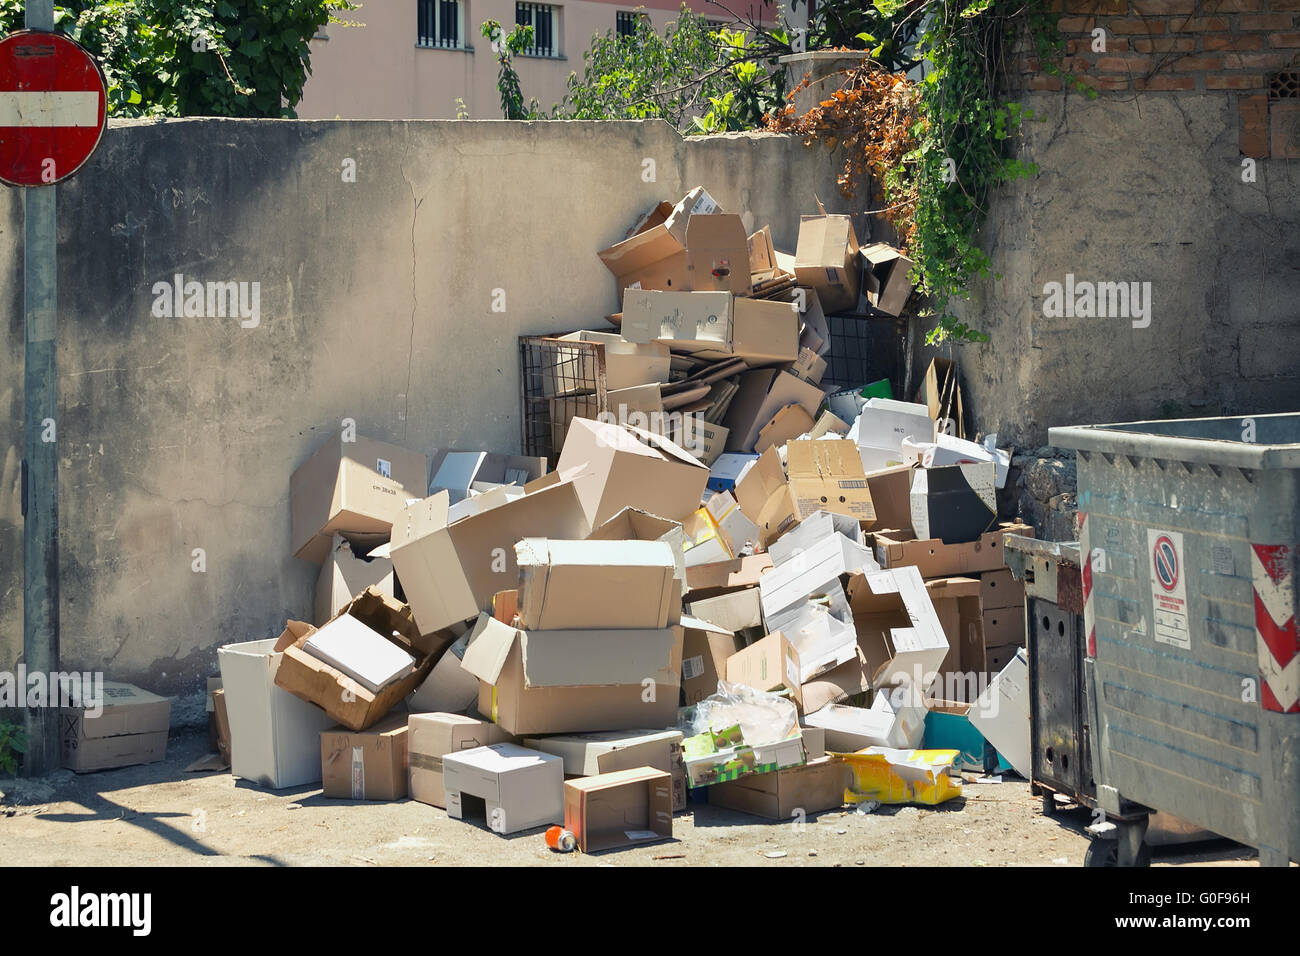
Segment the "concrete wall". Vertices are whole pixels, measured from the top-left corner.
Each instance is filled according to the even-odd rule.
[[[641,211],[698,183],[756,227],[769,221],[779,246],[790,250],[813,195],[835,196],[835,164],[792,138],[760,133],[683,141],[666,123],[351,122],[176,120],[112,124],[94,160],[59,192],[59,416],[63,662],[168,692],[194,688],[215,666],[217,644],[275,636],[288,616],[308,617],[316,568],[289,555],[288,477],[346,416],[355,419],[360,433],[427,451],[452,444],[518,451],[520,437],[517,335],[605,325],[600,317],[616,309],[615,282],[594,252],[619,239]],[[0,299],[9,314],[0,341],[0,639],[0,670],[12,668],[21,652],[22,220],[20,191],[0,190]],[[260,281],[260,326],[244,329],[235,318],[157,318],[152,287],[178,273],[202,281]],[[206,551],[206,573],[191,571],[195,548]],[[491,312],[494,289],[505,290],[506,312]],[[356,182],[342,181],[344,159],[356,161]],[[643,182],[644,159],[654,159],[657,182]]]
[[[999,278],[978,283],[965,313],[972,324],[992,334],[991,343],[956,348],[978,428],[1031,447],[1045,443],[1047,428],[1056,425],[1300,409],[1300,168],[1294,160],[1259,159],[1254,182],[1244,182],[1236,105],[1229,93],[1106,95],[1091,101],[1077,94],[1037,93],[1024,100],[1040,119],[1027,125],[1022,157],[1041,167],[1037,177],[1015,183],[993,199],[985,240]],[[1045,283],[1065,281],[1068,272],[1078,280],[1151,283],[1153,306],[1149,327],[1138,329],[1126,318],[1050,318],[1044,315]]]

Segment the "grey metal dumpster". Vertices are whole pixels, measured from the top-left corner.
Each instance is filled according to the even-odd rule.
[[[1087,667],[1092,669],[1095,778],[1101,807],[1118,814],[1121,799],[1157,809],[1258,849],[1262,865],[1281,865],[1300,856],[1300,639],[1297,635],[1297,553],[1300,548],[1300,413],[1244,417],[1050,428],[1049,440],[1057,446],[1076,449]]]

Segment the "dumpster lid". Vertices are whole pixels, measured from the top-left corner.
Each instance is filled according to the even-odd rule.
[[[1254,470],[1300,468],[1300,413],[1273,414],[1058,427],[1049,429],[1049,442],[1055,446],[1077,450],[1234,467]]]

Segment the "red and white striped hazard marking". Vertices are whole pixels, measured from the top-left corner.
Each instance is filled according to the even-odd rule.
[[[1090,545],[1090,537],[1088,523],[1088,513],[1079,511],[1078,516],[1081,554],[1082,558],[1081,576],[1084,605],[1084,627],[1086,635],[1086,657],[1096,658],[1097,649],[1092,596],[1093,584],[1093,556]]]
[[[1292,545],[1269,545],[1253,544],[1252,549],[1252,568],[1257,644],[1261,684],[1260,703],[1265,710],[1284,713],[1300,713],[1300,632],[1297,628],[1296,611],[1296,548]]]

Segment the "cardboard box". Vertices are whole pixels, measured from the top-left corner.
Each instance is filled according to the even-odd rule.
[[[319,627],[329,621],[351,598],[372,586],[391,597],[394,593],[392,561],[385,557],[368,558],[363,556],[387,541],[388,535],[345,536],[336,532],[333,536],[329,553],[322,563],[316,584],[313,611],[313,623]]]
[[[428,676],[412,693],[406,702],[406,708],[411,714],[432,713],[464,713],[476,704],[478,696],[478,680],[462,668],[461,661],[468,643],[469,632],[467,628],[464,634],[453,642],[434,667]]]
[[[727,627],[686,615],[683,619],[682,685],[685,704],[689,706],[717,692],[719,679],[726,675],[726,661],[744,647],[744,641]]]
[[[931,603],[923,579],[915,568],[906,567],[854,575],[848,586],[849,601],[874,688],[908,684],[924,694],[949,652],[949,641]]]
[[[872,398],[865,401],[851,434],[855,436],[864,471],[871,472],[905,463],[902,448],[902,439],[909,438],[916,442],[933,440],[935,426],[926,406],[888,399]]]
[[[660,517],[628,506],[594,529],[589,536],[589,540],[620,541],[626,540],[647,541],[661,541],[668,544],[674,553],[675,575],[679,581],[681,591],[684,595],[687,589],[684,556],[684,533],[680,522]]]
[[[912,525],[918,537],[939,539],[946,544],[959,544],[975,541],[997,521],[997,510],[994,464],[989,463],[915,469],[911,494]]]
[[[806,760],[810,762],[825,757],[825,731],[821,728],[801,725],[800,732],[803,742]]]
[[[686,263],[687,229],[690,219],[695,215],[721,214],[720,208],[702,187],[696,187],[675,205],[663,201],[640,220],[629,237],[597,253],[615,277],[621,300],[623,289],[630,288],[690,290],[690,276]]]
[[[996,608],[1023,608],[1024,604],[1025,588],[1023,582],[1018,581],[1008,567],[979,574],[980,589],[979,594],[981,607],[986,610]]]
[[[989,684],[970,709],[969,718],[973,726],[989,740],[1006,759],[1020,776],[1029,779],[1031,771],[1030,712],[1027,652],[1022,647]]]
[[[669,380],[670,354],[667,346],[656,342],[634,343],[618,333],[582,330],[556,337],[561,342],[599,343],[603,347],[606,390],[610,391]],[[556,348],[554,369],[544,371],[541,376],[543,395],[547,398],[593,390],[598,376],[598,362],[594,349],[566,347]]]
[[[906,305],[913,287],[910,272],[914,263],[897,249],[885,243],[872,243],[860,249],[865,265],[864,275],[865,285],[864,292],[869,305],[879,311],[892,316],[900,315]]]
[[[724,538],[731,553],[728,558],[740,553],[750,545],[757,546],[761,536],[758,527],[744,514],[734,496],[729,492],[721,492],[711,495],[705,505],[705,509]]]
[[[443,776],[448,816],[454,820],[476,815],[476,805],[482,803],[486,825],[494,832],[503,835],[563,821],[564,814],[563,760],[507,742],[472,749],[446,754],[443,758]]]
[[[328,798],[388,801],[404,799],[408,794],[407,744],[409,740],[406,714],[395,714],[388,717],[367,731],[355,732],[340,727],[322,732],[320,736],[323,796]]]
[[[223,685],[222,692],[230,724],[232,774],[263,787],[283,789],[321,781],[319,733],[337,723],[328,713],[275,685],[283,655],[276,647],[286,635],[306,636],[313,630],[308,624],[290,621],[280,638],[226,645],[217,650]]]
[[[747,238],[742,219],[739,215],[718,213],[710,215],[692,215],[686,225],[686,265],[689,285],[684,287],[694,291],[724,291],[737,295],[747,295],[751,289]]]
[[[410,715],[408,719],[408,777],[409,793],[413,800],[446,809],[446,798],[443,783],[443,760],[446,755],[502,743],[518,743],[518,739],[491,722],[471,717],[447,713]]]
[[[766,774],[788,767],[802,765],[805,761],[802,738],[797,732],[784,740],[760,744],[747,744],[725,748],[715,752],[685,758],[689,785],[693,787],[708,786],[736,779],[748,774]]]
[[[674,749],[680,749],[683,736],[678,730],[627,730],[524,738],[523,746],[560,757],[563,761],[565,776],[591,776],[642,767],[648,767],[671,775]]]
[[[973,464],[985,462],[993,464],[996,488],[1003,489],[1009,475],[1010,457],[1009,450],[993,448],[991,440],[988,446],[941,434],[936,434],[933,441],[916,445],[908,440],[904,441],[903,452],[909,458],[915,454],[915,460],[928,470],[950,465]],[[989,437],[993,441],[997,440],[995,435]]]
[[[998,674],[1008,666],[1019,650],[1023,649],[1023,645],[1011,644],[1004,644],[1000,645],[985,645],[985,673],[992,675]]]
[[[341,614],[308,637],[302,646],[306,654],[336,669],[373,693],[379,693],[389,686],[413,673],[417,661],[410,652],[355,616],[348,614]]]
[[[564,826],[576,836],[579,849],[585,853],[641,844],[672,838],[672,807],[671,774],[648,767],[640,767],[568,781],[564,786]]]
[[[765,299],[737,298],[733,301],[732,339],[729,356],[744,359],[751,368],[769,364],[800,362],[800,317],[797,304]],[[817,366],[824,372],[825,362],[814,355],[800,368],[803,373],[800,377],[814,384],[822,377]]]
[[[625,507],[632,506],[672,520],[681,520],[699,508],[709,470],[697,459],[666,438],[626,426],[575,418],[558,463],[558,470],[573,481],[574,488],[590,525],[595,528]],[[585,538],[586,531],[579,535],[548,535],[554,537]],[[528,529],[519,529],[515,539],[532,532]]]
[[[753,449],[760,453],[771,447],[778,447],[810,431],[814,423],[810,414],[798,405],[789,405],[776,412],[768,423],[761,428]]]
[[[690,616],[720,627],[730,633],[751,631],[762,627],[762,612],[759,590],[754,585],[703,599],[687,601],[686,610]]]
[[[966,652],[967,642],[963,640],[963,620],[972,614],[978,619],[980,584],[977,578],[955,576],[943,578],[925,580],[926,589],[942,629],[949,642],[949,650],[939,667],[940,674],[968,672],[978,672],[984,670],[982,650],[977,661]]]
[[[813,428],[809,433],[809,439],[817,439],[828,434],[833,434],[842,436],[848,433],[850,426],[827,409],[818,416]]]
[[[1002,545],[1003,536],[1008,533],[1034,537],[1032,526],[1016,522],[1005,522],[971,542],[949,545],[938,539],[917,540],[912,531],[875,531],[873,535],[876,558],[883,567],[916,566],[923,577],[939,577],[994,570],[1005,566]]]
[[[774,619],[783,611],[801,604],[812,596],[824,596],[831,590],[841,585],[841,576],[866,570],[875,571],[875,563],[868,549],[839,534],[834,534],[817,541],[805,550],[772,569],[759,583],[765,619],[770,629],[774,626]]]
[[[819,383],[824,375],[827,365],[826,359],[819,355],[813,350],[809,348],[801,348],[797,360],[789,369],[790,373],[803,380],[815,385]],[[833,421],[843,428],[839,433],[847,432],[849,426],[845,423],[841,422],[832,415],[824,414],[819,422],[825,419],[825,425],[821,433],[834,429]],[[814,439],[820,435],[813,434]]]
[[[912,467],[906,464],[866,473],[866,479],[876,517],[869,530],[877,528],[911,531],[911,501]]]
[[[964,412],[962,401],[959,370],[955,361],[944,358],[933,358],[930,363],[915,397],[915,402],[926,405],[930,417],[936,422],[935,434],[945,434],[964,439]]]
[[[839,758],[823,756],[804,765],[764,774],[751,774],[713,786],[709,792],[709,804],[775,820],[802,820],[809,815],[839,808],[844,804],[844,792],[850,781],[848,769]]]
[[[340,617],[350,615],[416,659],[410,674],[374,692],[340,670],[308,653],[303,647],[316,630],[299,622],[291,622],[273,648],[282,655],[275,677],[275,684],[296,696],[318,706],[341,724],[353,730],[363,730],[375,724],[426,678],[451,642],[451,635],[444,633],[421,638],[408,606],[373,589],[367,589],[340,612]]]
[[[231,750],[231,736],[230,723],[224,689],[220,688],[213,693],[214,705],[214,713],[217,736],[217,742],[216,751],[228,765],[232,763]]]
[[[751,367],[796,361],[799,356],[799,315],[790,303],[734,297],[724,292],[671,292],[630,289],[625,293],[621,334],[632,343],[659,343],[675,352],[689,354],[705,360],[744,359]]]
[[[816,291],[822,307],[827,314],[853,309],[858,300],[861,281],[858,240],[849,216],[827,214],[821,216],[802,216],[795,256],[795,275],[800,285],[811,287]]]
[[[716,458],[710,467],[710,476],[707,483],[708,490],[716,492],[727,491],[732,491],[741,475],[752,462],[756,461],[759,456],[751,453],[724,453]]]
[[[725,667],[726,679],[729,683],[738,683],[762,691],[777,692],[783,689],[788,690],[797,707],[801,705],[801,667],[797,650],[781,632],[777,631],[736,652],[727,659]]]
[[[516,456],[477,450],[469,451],[446,449],[435,452],[431,457],[430,475],[427,494],[432,495],[444,490],[448,491],[452,505],[469,496],[472,490],[485,490],[490,486],[511,485],[521,487],[547,474],[547,463],[545,457]],[[601,333],[573,333],[597,335]]]
[[[676,575],[675,558],[671,547],[663,541],[566,541],[542,538],[524,538],[514,547],[520,570],[518,610],[522,627],[529,630],[553,630],[595,628],[631,628],[660,629],[679,622],[681,610],[681,584]]]
[[[804,603],[797,613],[780,623],[798,657],[798,680],[801,685],[855,658],[857,651],[857,635],[850,615],[837,616],[822,605],[809,601]],[[803,706],[801,693],[795,695],[796,703]]]
[[[984,608],[981,615],[983,639],[986,648],[1005,645],[1022,646],[1026,645],[1025,620],[1025,611],[1022,607]],[[990,665],[989,670],[995,669]]]
[[[926,710],[920,700],[894,708],[883,693],[878,693],[869,709],[832,704],[819,711],[805,715],[805,723],[824,729],[826,746],[830,753],[854,753],[869,747],[886,747],[898,749],[909,749],[919,747],[924,737]]]
[[[479,711],[510,732],[519,735],[625,729],[630,726],[670,726],[675,720],[680,681],[683,632],[680,626],[656,630],[581,630],[547,631],[531,634],[483,614],[476,623],[462,665],[480,679]]]
[[[291,544],[296,557],[320,564],[329,553],[334,531],[386,534],[408,499],[422,498],[428,479],[428,462],[424,455],[360,436],[346,442],[342,431],[320,447],[290,476]]]
[[[705,465],[712,467],[723,453],[729,430],[723,426],[709,423],[699,416],[692,414],[686,414],[674,419],[668,436],[672,441],[697,458]]]
[[[798,554],[816,546],[825,538],[834,534],[840,534],[856,544],[861,545],[865,543],[859,522],[854,517],[823,510],[818,510],[805,517],[788,532],[769,546],[768,551],[775,565],[784,564]]]
[[[822,439],[790,442],[787,448],[788,485],[800,520],[818,510],[851,516],[864,526],[874,524],[876,517],[869,486],[855,444],[848,440]]]
[[[577,540],[586,537],[591,527],[573,482],[558,481],[546,487],[455,522],[449,522],[449,497],[442,491],[401,511],[394,526],[391,553],[393,564],[421,632],[427,635],[472,618],[489,605],[495,592],[517,587],[520,578],[513,545],[525,535]]]
[[[165,759],[171,704],[171,700],[126,683],[105,680],[102,685],[102,701],[93,701],[86,696],[88,688],[84,688],[61,708],[62,746],[62,767],[79,772],[84,772],[156,762]],[[86,711],[100,710],[99,716],[92,716]]]
[[[716,522],[706,508],[701,508],[683,520],[683,530],[686,544],[685,561],[687,568],[703,564],[717,563],[731,559],[735,556],[729,541],[718,527]]]
[[[810,417],[816,415],[825,396],[821,388],[780,369],[767,368],[749,371],[740,376],[740,387],[730,403],[723,423],[729,430],[726,448],[732,452],[752,452],[761,429],[768,424],[777,412],[788,405],[799,405]]]
[[[766,554],[759,554],[710,565],[702,565],[687,569],[687,599],[700,600],[741,589],[756,586],[764,575],[772,568],[771,558]]]

